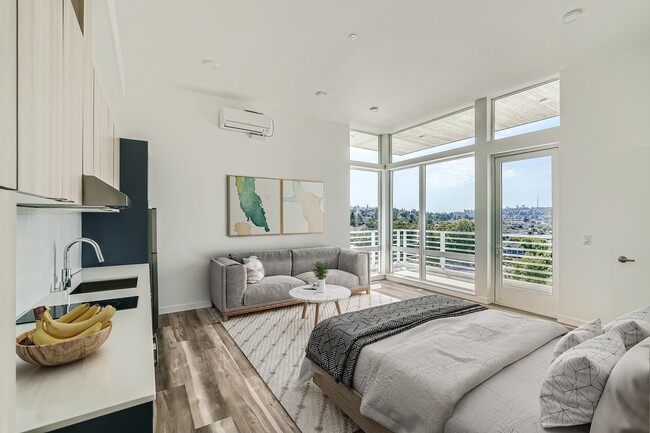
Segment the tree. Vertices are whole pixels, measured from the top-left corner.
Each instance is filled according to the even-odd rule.
[[[546,272],[552,273],[552,248],[546,239],[538,238],[521,238],[519,246],[513,248],[511,254],[515,254],[520,253],[523,249],[523,254],[519,257],[508,257],[509,263],[506,264],[509,268],[508,273],[516,275],[515,280],[537,284],[550,285],[550,276]],[[504,249],[504,253],[508,253],[508,249]],[[541,280],[549,280],[547,283]]]

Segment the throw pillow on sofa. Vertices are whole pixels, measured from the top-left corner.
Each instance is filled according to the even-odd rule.
[[[264,268],[262,262],[255,256],[251,256],[248,258],[243,258],[243,263],[247,273],[247,283],[253,284],[261,281],[264,277]]]

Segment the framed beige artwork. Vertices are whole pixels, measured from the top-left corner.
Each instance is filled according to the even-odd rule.
[[[325,186],[324,182],[293,179],[282,179],[282,234],[313,234],[325,232]]]

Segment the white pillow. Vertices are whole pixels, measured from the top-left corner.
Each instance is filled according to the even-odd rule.
[[[247,273],[247,282],[252,284],[260,282],[264,277],[264,269],[261,261],[257,257],[253,255],[248,258],[243,258],[243,262]]]
[[[621,334],[625,344],[626,350],[629,350],[637,344],[650,336],[650,306],[644,307],[619,317],[610,322],[604,327],[603,332],[609,332],[615,330]]]
[[[622,337],[618,332],[612,331],[584,342],[568,350],[559,356],[551,365],[544,378],[540,394],[541,416],[541,424],[545,428],[580,425],[590,423],[611,372],[618,361],[626,352]]]
[[[596,319],[578,327],[561,338],[554,350],[552,357],[552,361],[567,350],[580,344],[590,339],[603,334],[603,330],[600,319]]]

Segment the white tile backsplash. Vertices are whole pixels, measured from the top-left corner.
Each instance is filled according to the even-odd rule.
[[[34,307],[39,300],[48,293],[60,276],[63,259],[63,248],[70,241],[81,236],[81,213],[54,209],[36,209],[17,207],[17,285],[16,308],[17,316]],[[74,246],[70,252],[70,259],[73,272],[81,267],[81,254],[80,247]]]

